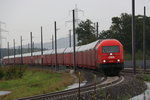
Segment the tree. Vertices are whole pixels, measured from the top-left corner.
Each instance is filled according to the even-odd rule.
[[[120,17],[113,17],[112,20],[112,24],[109,30],[103,31],[100,33],[100,37],[98,38],[113,38],[119,40],[124,46],[126,52],[131,53],[132,49],[132,28],[131,24],[132,20],[131,21],[132,17],[131,15],[126,13],[122,13]],[[135,30],[136,36],[136,51],[142,51],[143,41],[142,43],[143,39],[143,19],[141,19],[142,15],[137,15],[135,18],[136,26],[135,25],[136,29],[136,32]],[[148,45],[150,42],[150,40],[147,38],[150,37],[150,34],[147,33],[150,33],[150,17],[146,17],[146,45],[148,50],[150,49],[150,45]]]
[[[90,43],[96,40],[95,29],[93,26],[93,22],[91,20],[87,19],[86,21],[82,21],[80,22],[78,27],[76,28],[76,32],[78,36],[78,45],[82,45]]]

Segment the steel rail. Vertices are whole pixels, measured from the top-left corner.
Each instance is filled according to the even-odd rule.
[[[78,88],[76,88],[74,89],[66,90],[58,92],[50,93],[39,95],[28,97],[17,99],[18,100],[54,100],[58,99],[56,100],[60,99],[72,96],[78,95]],[[100,81],[98,83],[97,81],[96,88],[96,89],[103,88],[113,85],[114,85],[119,82],[123,79],[124,79],[122,75],[121,77],[120,77],[116,80],[112,82],[109,82],[105,84],[101,84],[102,82],[107,81],[107,78],[106,77]],[[93,92],[95,88],[95,84],[93,83],[82,87],[81,86],[81,91],[80,93],[82,94],[90,92]]]

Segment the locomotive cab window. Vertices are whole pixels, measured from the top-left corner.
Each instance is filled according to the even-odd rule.
[[[115,53],[120,52],[120,50],[119,46],[103,46],[102,49],[103,53]]]

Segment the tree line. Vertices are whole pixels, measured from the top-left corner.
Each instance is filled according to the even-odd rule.
[[[131,55],[132,51],[132,16],[131,14],[123,13],[118,17],[113,17],[112,19],[112,23],[109,29],[107,30],[102,30],[99,34],[99,39],[116,39],[120,41],[123,45],[124,47],[125,53],[127,53]],[[77,27],[76,32],[78,35],[78,45],[80,45],[87,44],[96,40],[96,34],[95,30],[96,30],[92,21],[88,19],[85,21],[81,21],[78,28]],[[142,15],[138,15],[136,16],[135,17],[135,26],[136,42],[136,52],[142,52],[143,48],[143,17]],[[150,55],[150,53],[148,52],[150,49],[150,38],[149,40],[150,34],[150,17],[146,16],[145,20],[145,24],[146,42],[146,50],[148,55]]]

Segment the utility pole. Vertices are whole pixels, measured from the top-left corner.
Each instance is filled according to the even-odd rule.
[[[16,54],[20,54],[21,48],[20,50],[20,46],[19,45],[17,51],[16,49]]]
[[[52,49],[54,49],[54,39],[52,34]]]
[[[41,63],[43,66],[43,34],[42,25],[41,28]]]
[[[99,35],[98,30],[99,26],[98,25],[98,21],[96,24],[96,28],[97,38],[98,40]]]
[[[23,61],[22,48],[22,36],[20,36],[21,48],[21,65],[23,65]]]
[[[14,65],[15,63],[15,57],[16,53],[15,46],[15,39],[13,39],[14,47]]]
[[[76,55],[75,44],[76,46],[75,37],[75,11],[73,9],[73,58],[74,70],[76,73]]]
[[[28,54],[30,52],[29,47],[29,42],[28,45]]]
[[[34,45],[34,40],[32,44],[33,46],[32,45],[33,48],[32,50],[34,53],[35,49],[34,51],[35,46]]]
[[[0,68],[2,65],[2,59],[1,61],[2,57],[2,32],[1,25],[6,23],[0,21]]]
[[[144,11],[143,24],[143,61],[144,71],[146,71],[146,47],[145,34],[145,23],[146,11],[146,7],[144,5]]]
[[[78,27],[79,22],[80,24],[81,19],[78,18],[78,13],[81,12],[82,12],[84,16],[84,11],[80,9],[77,8],[77,4],[76,4],[74,9],[73,9],[75,13],[75,17],[74,15],[75,21],[75,28]],[[69,22],[73,23],[73,21],[72,20],[68,20],[68,21],[65,22],[67,23],[71,23]],[[78,34],[79,33],[75,34],[76,38],[78,38]],[[76,42],[78,43],[78,39]],[[70,14],[70,11],[69,12]]]
[[[7,50],[8,56],[8,65],[9,63],[9,42],[7,42],[7,44],[8,50],[7,48],[8,52]]]
[[[55,64],[55,68],[57,71],[57,31],[56,20],[54,23],[55,36],[55,62],[56,60]],[[59,71],[59,66],[58,69]]]
[[[69,47],[71,47],[71,28],[69,31]]]
[[[32,45],[33,41],[32,43],[32,32],[30,32],[31,44],[31,64],[32,62],[32,55],[33,57],[32,51],[33,53],[32,48],[33,48]]]
[[[132,0],[132,56],[133,70],[134,74],[136,74],[136,64],[135,53],[136,47],[135,42],[136,38],[135,29],[135,0]]]
[[[1,25],[2,23],[0,21],[0,67],[2,66],[2,62],[1,58],[2,60],[2,54],[1,56],[2,52],[2,40],[1,29]]]
[[[78,13],[81,12],[84,14],[84,11],[77,8],[77,4],[76,3],[74,11],[75,13],[75,27],[76,25],[75,29],[77,27],[80,21],[80,19],[78,17]]]

